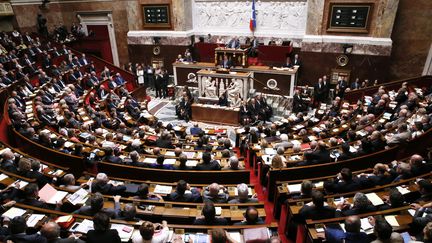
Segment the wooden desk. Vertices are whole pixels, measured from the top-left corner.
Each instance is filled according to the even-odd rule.
[[[294,90],[297,80],[297,76],[298,68],[289,69],[287,68],[283,69],[279,68],[271,68],[268,66],[251,66],[244,68],[231,68],[231,71],[240,72],[251,72],[256,80],[252,80],[249,88],[268,94],[274,94],[283,93],[291,97],[293,96]],[[198,72],[203,69],[212,70],[216,69],[214,63],[201,62],[189,63],[176,62],[173,63],[174,83],[179,86],[187,85],[188,86],[197,89],[199,81],[198,78]],[[267,82],[272,86],[268,87]],[[267,81],[272,80],[271,83]]]
[[[237,66],[246,67],[248,66],[248,60],[247,49],[235,49],[223,47],[219,47],[215,49],[215,65],[220,65],[223,61],[224,55],[227,55],[228,57],[231,61],[233,66]]]
[[[213,123],[220,124],[239,125],[239,108],[234,108],[215,106],[195,104],[192,104],[191,109],[192,107],[192,120],[196,121]]]

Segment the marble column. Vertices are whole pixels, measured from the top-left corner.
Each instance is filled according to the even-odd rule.
[[[324,10],[325,2],[327,1],[321,0],[308,0],[307,3],[308,6],[307,11],[307,17],[306,34],[309,35],[321,35],[322,33],[322,25]]]

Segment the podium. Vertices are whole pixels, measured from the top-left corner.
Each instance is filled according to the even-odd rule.
[[[235,72],[221,73],[211,70],[203,69],[197,72],[198,78],[198,87],[199,97],[213,98],[217,101],[223,92],[227,91],[229,101],[238,95],[242,98],[247,97],[249,91],[252,87],[253,80],[250,77],[253,75],[249,72]]]
[[[215,66],[221,65],[223,61],[223,58],[225,54],[227,55],[229,60],[231,60],[234,67],[244,67],[244,68],[248,66],[248,60],[247,49],[236,49],[221,47],[219,47],[215,49]]]

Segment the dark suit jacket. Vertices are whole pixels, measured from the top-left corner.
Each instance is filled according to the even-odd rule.
[[[335,217],[339,217],[355,215],[368,213],[376,211],[376,207],[372,205],[369,205],[365,208],[358,208],[354,207],[343,211],[336,211],[335,216]]]
[[[89,216],[93,216],[100,211],[93,211],[90,206],[84,206],[74,211],[73,213],[76,214],[84,215]],[[111,217],[112,218],[114,218],[118,216],[120,212],[120,205],[117,203],[115,203],[115,207],[114,209],[110,208],[103,208],[101,211],[101,212],[105,213]]]
[[[5,242],[8,240],[10,240],[16,243],[28,243],[26,242],[35,243],[43,243],[47,242],[45,237],[42,236],[38,234],[30,234],[30,235],[23,233],[19,233],[21,234],[17,234],[11,235],[5,238]]]
[[[120,194],[126,190],[126,187],[123,185],[118,186],[114,186],[111,184],[106,184],[102,186],[99,184],[93,183],[91,186],[91,191],[94,193],[99,192],[103,194],[113,195],[117,195]]]
[[[93,230],[88,231],[87,236],[87,243],[121,243],[121,240],[118,234],[117,230],[113,229],[107,230],[109,231],[104,232]]]
[[[213,220],[208,221],[204,218],[199,218],[195,219],[194,223],[192,224],[197,225],[227,225],[228,223],[226,219],[224,218],[219,218],[217,217]]]
[[[212,161],[208,164],[201,163],[196,165],[196,170],[220,170],[221,168],[218,162],[216,161]]]
[[[200,201],[201,197],[200,192],[195,189],[192,189],[191,192],[193,193],[186,193],[182,195],[180,194],[176,191],[172,192],[169,196],[169,200],[171,201],[180,202],[196,202]]]
[[[304,223],[306,219],[320,220],[321,219],[327,219],[335,217],[335,209],[331,207],[327,206],[321,207],[323,208],[318,208],[313,205],[311,206],[305,205],[300,209],[299,214],[299,222]]]

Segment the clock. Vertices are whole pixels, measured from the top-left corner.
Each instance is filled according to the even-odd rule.
[[[159,55],[161,51],[160,46],[155,46],[153,49],[153,53],[156,57],[157,56]]]
[[[349,61],[349,59],[347,55],[343,54],[341,55],[339,55],[336,59],[337,64],[342,67],[347,65]]]

